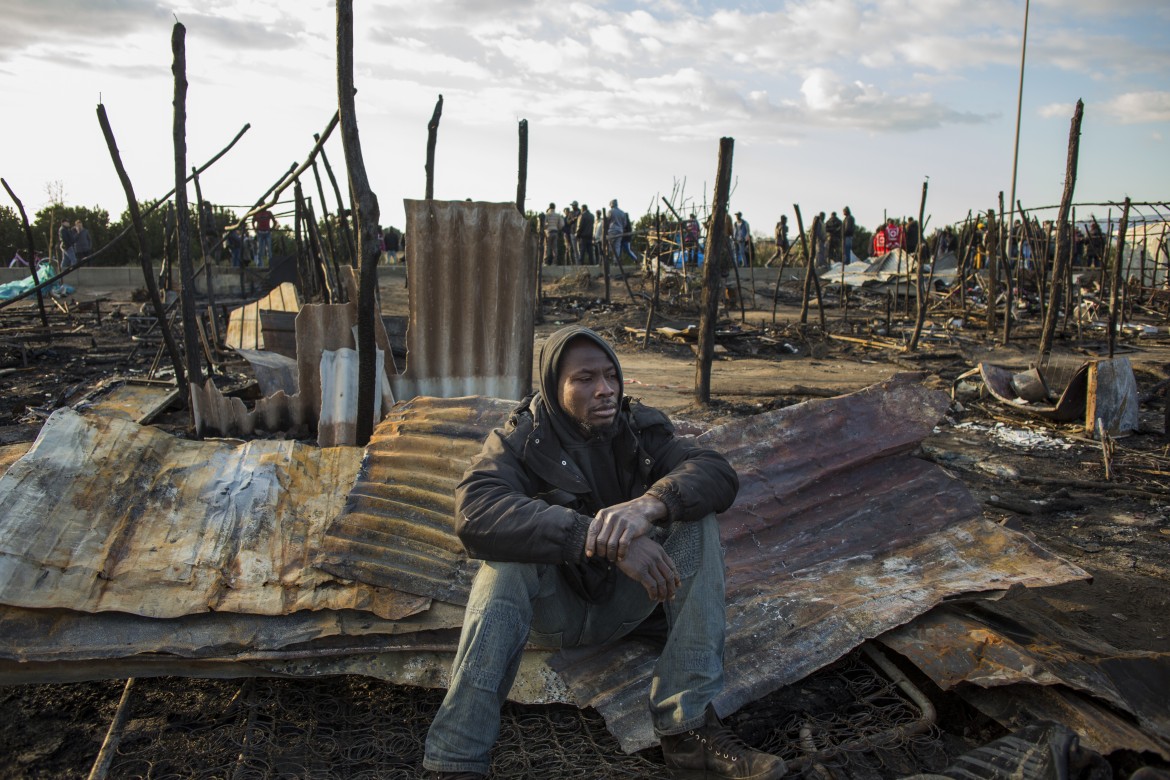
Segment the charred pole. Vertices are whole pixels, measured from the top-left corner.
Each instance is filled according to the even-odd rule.
[[[16,206],[22,222],[22,227],[25,234],[27,250],[29,257],[28,262],[31,276],[37,296],[38,306],[42,326],[48,327],[47,313],[44,304],[44,300],[39,281],[36,266],[34,235],[21,200],[17,196],[5,180],[0,177],[0,182]]]
[[[443,96],[439,94],[432,116],[427,125],[428,134],[425,169],[426,176],[425,195],[425,200],[432,200],[434,196],[434,163],[437,140],[437,134],[441,118],[443,102]]]
[[[924,237],[925,206],[928,189],[928,181],[923,181],[918,224],[919,238],[916,250],[916,270],[915,279],[917,303],[917,312],[915,326],[910,340],[905,350],[912,353],[917,350],[925,320],[928,306],[927,295],[923,281]]]
[[[353,13],[352,0],[337,0],[337,79],[343,144],[351,191],[354,199],[358,254],[360,258],[360,278],[358,300],[358,331],[359,377],[356,430],[356,444],[361,447],[368,443],[373,430],[376,371],[376,350],[373,319],[381,315],[376,309],[377,264],[379,253],[378,241],[380,212],[377,197],[370,187],[362,154],[356,116],[353,74]]]
[[[710,404],[711,368],[714,352],[716,326],[722,283],[719,260],[725,236],[725,220],[728,206],[734,147],[734,138],[723,137],[720,142],[712,217],[705,250],[700,325],[698,337],[698,347],[695,396],[698,403],[705,405]]]
[[[1079,139],[1084,106],[1082,100],[1078,100],[1071,120],[1066,167],[1065,185],[1057,218],[1056,233],[1056,256],[1053,263],[1052,286],[1038,350],[1041,360],[1051,349],[1057,320],[1064,276],[1068,271],[1071,254],[1071,236],[1068,226],[1069,212],[1076,181],[1079,150]]]

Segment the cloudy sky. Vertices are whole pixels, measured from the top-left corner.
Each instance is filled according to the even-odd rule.
[[[445,97],[437,151],[435,196],[442,199],[515,200],[518,120],[529,120],[528,208],[577,200],[598,208],[614,198],[637,216],[666,196],[689,208],[711,201],[720,136],[735,138],[732,205],[762,234],[797,202],[805,213],[851,206],[863,225],[917,211],[923,179],[929,176],[931,225],[961,220],[970,208],[990,208],[1010,188],[1024,0],[845,0],[550,2],[527,0],[355,0],[357,113],[367,170],[386,224],[403,225],[402,200],[424,195],[426,126],[439,93]],[[215,203],[249,206],[294,163],[303,160],[336,108],[335,5],[327,0],[157,2],[153,0],[0,0],[0,91],[5,127],[0,172],[32,212],[62,191],[66,203],[123,211],[125,200],[95,115],[103,102],[140,201],[160,196],[173,185],[171,31],[176,19],[186,26],[188,166],[204,163],[249,122],[251,131],[201,179],[204,196]],[[1027,208],[1057,204],[1062,189],[1070,119],[1078,97],[1086,102],[1076,201],[1170,200],[1170,5],[1163,0],[1032,0],[1017,195]],[[344,162],[337,133],[326,148],[335,169]]]

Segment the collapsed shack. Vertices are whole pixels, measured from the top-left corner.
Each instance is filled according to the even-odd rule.
[[[526,382],[532,357],[503,347],[532,343],[532,324],[479,311],[481,285],[501,279],[501,266],[530,256],[525,239],[494,255],[476,250],[475,229],[499,231],[480,204],[427,203],[420,207],[437,233],[413,236],[412,273],[408,356],[424,357],[386,380],[399,400],[365,449],[277,440],[192,442],[95,410],[54,412],[33,447],[0,480],[0,613],[5,627],[0,680],[21,683],[151,676],[319,678],[343,673],[427,688],[443,686],[475,562],[467,560],[450,530],[452,488],[485,434],[512,406],[481,387]],[[1149,694],[1164,690],[1165,654],[1126,654],[1064,632],[1077,657],[1050,659],[1025,642],[996,675],[933,669],[923,658],[983,659],[998,605],[987,603],[1015,585],[1034,587],[1076,581],[1087,574],[1018,533],[987,521],[963,484],[912,453],[947,410],[948,399],[903,377],[852,395],[792,406],[701,432],[706,441],[729,455],[744,481],[737,504],[721,519],[728,552],[728,688],[718,703],[744,733],[811,770],[873,747],[866,740],[892,745],[931,732],[929,699],[870,640],[897,652],[941,688],[952,688],[1010,729],[1023,709],[1073,725],[1088,748],[1170,758],[1165,717],[1125,679],[1140,674]],[[598,756],[598,778],[610,770],[662,777],[651,754],[619,755],[651,745],[642,701],[652,650],[636,640],[598,652],[561,654],[530,647],[513,698],[532,703],[563,702],[588,709],[515,710],[513,751],[496,759],[501,777],[529,777],[543,772],[525,729],[572,732],[558,756],[570,767],[582,756]],[[418,708],[403,716],[415,730],[387,743],[369,728],[334,767],[374,767],[391,776],[413,776],[432,696],[417,693]],[[859,698],[897,699],[869,731],[847,718],[831,727],[783,704],[805,686],[820,690],[837,712],[849,712]],[[228,762],[252,770],[266,761],[264,729],[250,724]],[[271,717],[261,702],[267,694],[287,705],[288,689],[259,679],[246,685],[249,719]],[[348,681],[350,696],[314,718],[345,708],[344,724],[374,717]],[[302,775],[318,760],[307,737],[301,753],[281,764]],[[303,349],[298,332],[294,354],[299,378],[302,361],[320,367],[326,348]],[[350,322],[340,317],[315,331],[338,341]],[[404,376],[427,386],[427,393],[401,391]],[[947,754],[903,771],[948,765]],[[1057,685],[1056,704],[1037,706]],[[331,696],[318,680],[303,688]],[[829,696],[841,678],[856,684]]]

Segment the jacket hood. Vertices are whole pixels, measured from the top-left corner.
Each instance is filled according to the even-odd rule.
[[[541,346],[538,363],[539,367],[539,387],[542,402],[548,412],[559,420],[573,424],[568,416],[562,409],[559,402],[558,384],[558,367],[562,356],[570,343],[579,338],[589,339],[606,352],[616,368],[621,396],[618,400],[620,408],[624,395],[624,380],[620,363],[616,354],[610,345],[596,332],[586,327],[573,325],[563,328],[553,333]]]

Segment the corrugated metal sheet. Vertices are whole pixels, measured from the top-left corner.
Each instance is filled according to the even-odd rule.
[[[742,476],[736,504],[720,518],[728,565],[727,687],[717,704],[729,712],[836,660],[858,644],[912,618],[952,595],[1008,588],[1011,584],[1046,585],[1087,577],[1084,572],[1051,555],[1025,537],[982,519],[978,505],[963,486],[936,466],[908,454],[936,423],[948,403],[944,394],[893,381],[846,397],[811,402],[734,422],[707,432],[701,439],[727,455]],[[474,568],[451,533],[453,488],[490,428],[503,422],[512,403],[476,398],[441,401],[421,398],[399,406],[377,431],[346,509],[327,533],[319,565],[336,574],[463,604]],[[628,642],[590,652],[567,654],[555,664],[580,704],[597,707],[627,750],[654,744],[644,702],[654,655],[640,643]]]
[[[1170,653],[1124,652],[1066,622],[1045,613],[1051,609],[1033,599],[1008,598],[1001,601],[943,606],[881,637],[881,642],[908,658],[944,690],[965,683],[987,688],[1017,684],[1061,685],[1104,700],[1117,709],[1132,714],[1146,731],[1161,737],[1170,748]]]
[[[457,201],[405,200],[409,297],[408,353],[405,373],[392,380],[396,398],[403,399],[419,395],[442,397],[474,395],[520,399],[529,391],[532,373],[535,291],[537,264],[534,233],[514,204]]]
[[[31,608],[64,608],[92,612],[113,610],[160,618],[212,611],[281,615],[304,609],[364,609],[386,618],[403,617],[426,607],[427,599],[333,578],[310,566],[328,522],[338,514],[359,467],[362,450],[355,448],[315,448],[288,441],[186,441],[132,422],[59,410],[46,421],[35,446],[0,479],[0,603]]]
[[[461,604],[465,603],[470,584],[479,562],[468,560],[459,541],[453,534],[454,488],[479,450],[488,431],[503,423],[516,402],[474,397],[451,399],[420,397],[397,404],[376,430],[367,447],[358,478],[342,512],[326,532],[317,565],[338,576]]]

